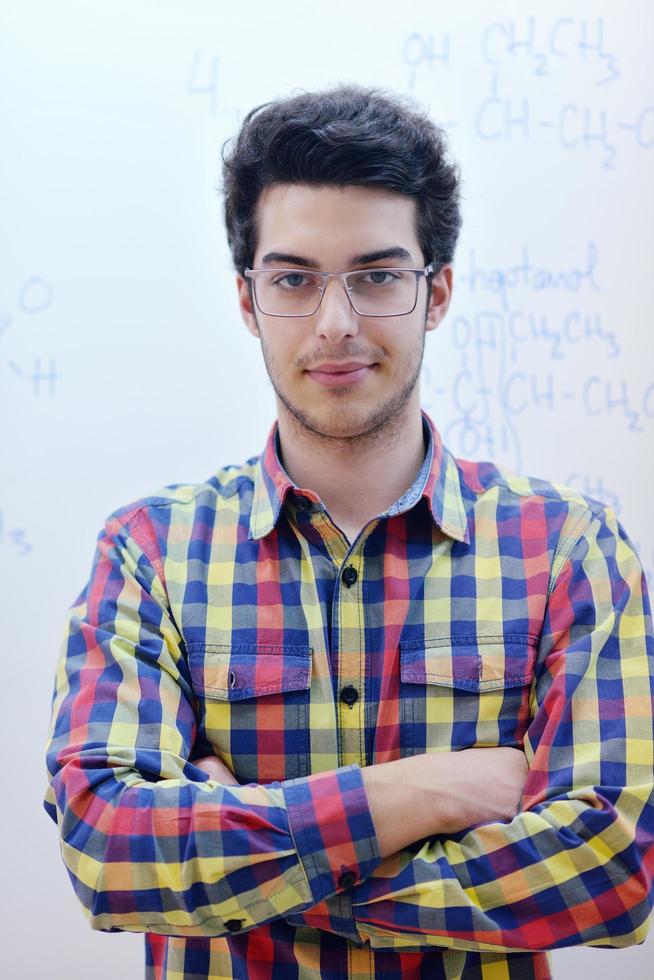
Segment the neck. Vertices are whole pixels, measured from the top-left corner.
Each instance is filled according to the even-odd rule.
[[[318,494],[330,515],[340,527],[359,527],[391,506],[413,483],[424,459],[426,450],[419,402],[400,417],[393,419],[371,432],[349,437],[330,437],[303,426],[282,404],[278,414],[280,461],[286,472],[297,486],[311,490]]]

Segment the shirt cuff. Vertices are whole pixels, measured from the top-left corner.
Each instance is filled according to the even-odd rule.
[[[354,763],[332,771],[286,780],[282,784],[291,832],[313,896],[314,904],[340,890],[346,890],[366,879],[382,861],[360,767]]]

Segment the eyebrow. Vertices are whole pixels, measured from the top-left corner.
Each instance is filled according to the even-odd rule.
[[[374,251],[351,256],[348,263],[350,267],[357,265],[372,263],[381,259],[388,259],[411,260],[411,253],[399,245]],[[283,262],[302,267],[318,268],[320,263],[313,258],[275,251],[267,252],[261,260],[261,265],[266,265],[275,262]]]

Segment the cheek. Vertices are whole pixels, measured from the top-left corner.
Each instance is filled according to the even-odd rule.
[[[401,365],[404,370],[412,368],[421,361],[423,350],[423,337],[419,331],[415,330],[415,325],[412,325],[412,330],[408,329],[395,339],[395,342],[389,342],[388,347],[388,351],[391,363],[398,369]]]
[[[261,336],[261,343],[263,356],[268,372],[277,378],[282,377],[292,380],[301,379],[302,373],[295,365],[298,357],[298,348],[290,337],[276,337],[271,339],[269,332],[267,337]]]

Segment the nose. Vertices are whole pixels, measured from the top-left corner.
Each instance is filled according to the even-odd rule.
[[[332,344],[336,344],[340,339],[348,335],[353,336],[359,332],[358,318],[349,300],[343,281],[335,278],[327,280],[321,303],[316,315],[315,331],[317,336],[324,338]]]

